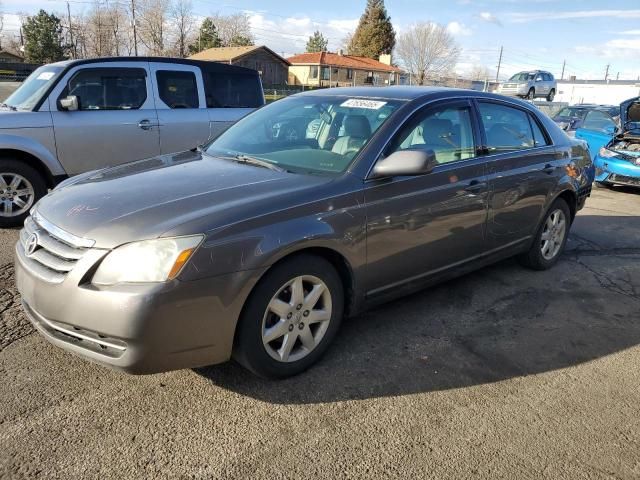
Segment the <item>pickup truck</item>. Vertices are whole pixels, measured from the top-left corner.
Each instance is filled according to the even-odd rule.
[[[88,171],[164,154],[169,154],[192,149],[215,137],[243,116],[265,103],[259,73],[254,70],[211,62],[168,58],[118,57],[58,62],[40,67],[0,106],[0,227],[18,226],[23,222],[32,206],[62,179]]]

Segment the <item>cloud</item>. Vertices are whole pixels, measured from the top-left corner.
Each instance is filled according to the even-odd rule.
[[[555,20],[581,19],[590,18],[618,18],[625,19],[640,18],[640,10],[636,9],[622,10],[615,10],[595,10],[542,12],[544,11],[526,13],[514,12],[506,14],[507,18],[514,23],[524,23],[542,20],[546,21]]]
[[[631,39],[614,39],[605,43],[606,47],[632,50],[640,50],[640,38],[636,39],[635,38]]]
[[[625,31],[619,32],[619,34],[626,35],[640,35],[640,30],[629,30]]]
[[[479,13],[478,17],[484,21],[490,23],[492,23],[498,25],[502,25],[501,21],[493,14],[487,11]]]
[[[463,24],[456,21],[453,21],[447,24],[446,28],[449,33],[454,36],[470,36],[472,33],[472,29],[468,28]]]

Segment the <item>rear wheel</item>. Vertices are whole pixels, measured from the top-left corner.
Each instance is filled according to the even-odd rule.
[[[257,375],[268,378],[283,378],[300,373],[318,361],[336,335],[343,314],[344,296],[341,279],[332,265],[322,258],[310,255],[300,255],[275,266],[257,285],[248,300],[239,323],[233,355],[235,360]]]
[[[531,87],[527,94],[525,98],[531,100],[533,100],[535,97],[535,89]]]
[[[536,270],[545,270],[551,268],[558,260],[565,247],[571,223],[571,216],[569,208],[566,202],[562,199],[557,199],[548,211],[537,233],[534,241],[529,251],[523,254],[518,257],[520,263],[529,268]]]
[[[546,99],[550,102],[553,102],[555,95],[555,89],[552,89],[549,93]]]
[[[28,215],[31,208],[47,191],[46,184],[40,173],[26,163],[13,159],[0,159],[0,228],[20,226]]]

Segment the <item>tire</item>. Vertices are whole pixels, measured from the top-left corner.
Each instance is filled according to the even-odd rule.
[[[327,261],[317,256],[302,254],[278,264],[261,279],[247,300],[237,328],[233,356],[236,361],[258,376],[274,379],[284,378],[301,373],[318,361],[327,349],[338,331],[344,311],[344,292],[342,282],[334,267]],[[324,287],[315,303],[309,292],[320,285]],[[294,291],[302,284],[305,299],[301,301],[294,298]],[[278,313],[271,309],[276,305]],[[304,345],[303,338],[308,344]]]
[[[527,94],[525,98],[529,100],[534,100],[535,96],[535,89],[531,87]]]
[[[528,252],[519,256],[518,259],[522,265],[534,270],[546,270],[554,266],[559,259],[566,245],[571,223],[571,217],[570,210],[565,200],[558,198],[551,206],[548,210],[537,232],[533,243]],[[556,214],[559,222],[564,221],[562,230],[552,230],[553,218]],[[545,247],[549,248],[545,252]]]
[[[549,102],[553,102],[555,95],[555,89],[552,89],[547,96],[546,99]]]
[[[47,187],[44,179],[40,173],[25,162],[13,159],[0,159],[0,228],[21,226],[33,205],[47,193]],[[26,192],[21,195],[16,194],[20,192]]]

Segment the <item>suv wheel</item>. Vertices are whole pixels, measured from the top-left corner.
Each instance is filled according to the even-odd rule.
[[[322,258],[309,255],[300,255],[275,266],[257,285],[248,300],[239,322],[233,354],[235,360],[254,373],[265,378],[285,378],[302,372],[318,361],[336,335],[343,314],[344,296],[341,279],[332,265]]]
[[[571,221],[570,211],[567,204],[563,199],[559,198],[552,205],[548,211],[537,233],[533,243],[529,251],[523,254],[518,257],[520,263],[529,268],[536,270],[547,270],[556,264],[565,247],[570,227]]]
[[[552,89],[549,93],[546,99],[550,102],[553,102],[555,95],[555,89]]]
[[[24,162],[12,159],[0,159],[0,228],[13,227],[22,225],[30,210],[39,199],[46,194],[47,188],[44,179],[34,168]]]
[[[533,100],[535,97],[535,89],[531,87],[525,98],[531,100]]]

